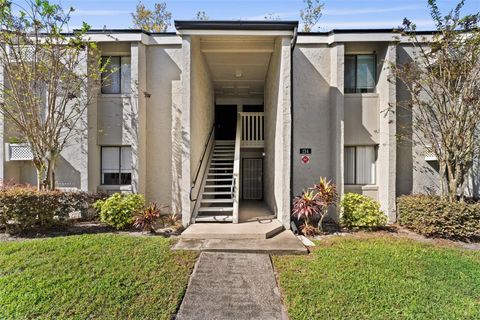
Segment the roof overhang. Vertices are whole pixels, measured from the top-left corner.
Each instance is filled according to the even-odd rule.
[[[175,26],[178,34],[183,35],[249,35],[256,36],[260,35],[273,36],[292,36],[298,27],[298,21],[245,21],[217,20],[213,21],[181,20],[175,20]]]

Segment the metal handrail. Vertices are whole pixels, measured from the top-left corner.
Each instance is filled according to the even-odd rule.
[[[192,198],[192,194],[197,182],[200,171],[202,167],[205,156],[208,146],[209,145],[214,132],[215,124],[214,124],[209,134],[209,136],[205,145],[204,148],[201,159],[200,159],[196,174],[191,187],[189,197],[191,202],[192,201],[196,201],[198,199],[198,195],[195,199]]]

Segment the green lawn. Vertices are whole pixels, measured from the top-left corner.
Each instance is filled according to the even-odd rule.
[[[302,257],[274,257],[274,263],[285,303],[292,319],[480,319],[480,252],[430,245],[392,237],[370,235],[360,239],[353,237],[336,237],[319,242],[311,255]]]
[[[170,250],[171,240],[157,237],[137,237],[114,235],[85,235],[11,243],[0,243],[0,319],[164,319],[169,319],[176,310],[182,298],[197,255],[190,253],[172,253]]]

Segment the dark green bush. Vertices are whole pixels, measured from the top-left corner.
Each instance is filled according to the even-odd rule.
[[[408,196],[402,196],[397,199],[397,209],[399,220],[399,224],[420,234],[430,237],[437,237],[467,241],[474,241],[479,239],[480,235],[480,203],[470,203],[458,201],[452,202],[447,201],[435,196],[419,195],[412,195]]]
[[[0,227],[11,233],[20,232],[38,228],[44,228],[50,226],[57,220],[68,218],[70,212],[78,211],[82,216],[86,216],[94,201],[105,197],[101,194],[82,192],[40,191],[30,187],[24,187],[14,186],[0,189]]]
[[[375,200],[360,194],[350,193],[346,193],[342,198],[340,205],[342,209],[341,221],[344,226],[354,229],[363,228],[372,228],[384,226],[386,224],[387,220],[385,213],[380,210],[380,204]]]

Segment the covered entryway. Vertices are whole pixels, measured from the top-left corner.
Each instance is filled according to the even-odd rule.
[[[189,76],[182,76],[182,90],[188,88],[181,105],[189,104],[189,127],[180,126],[188,130],[188,147],[182,155],[181,167],[184,177],[180,190],[189,190],[188,196],[181,197],[183,224],[203,222],[241,222],[264,216],[276,217],[285,228],[290,228],[290,128],[291,124],[290,109],[290,75],[291,45],[297,22],[198,22],[176,21],[177,30],[182,37],[187,66],[184,70],[190,70]],[[247,217],[241,217],[241,208],[249,208]],[[183,112],[179,117],[183,123],[187,118]]]

